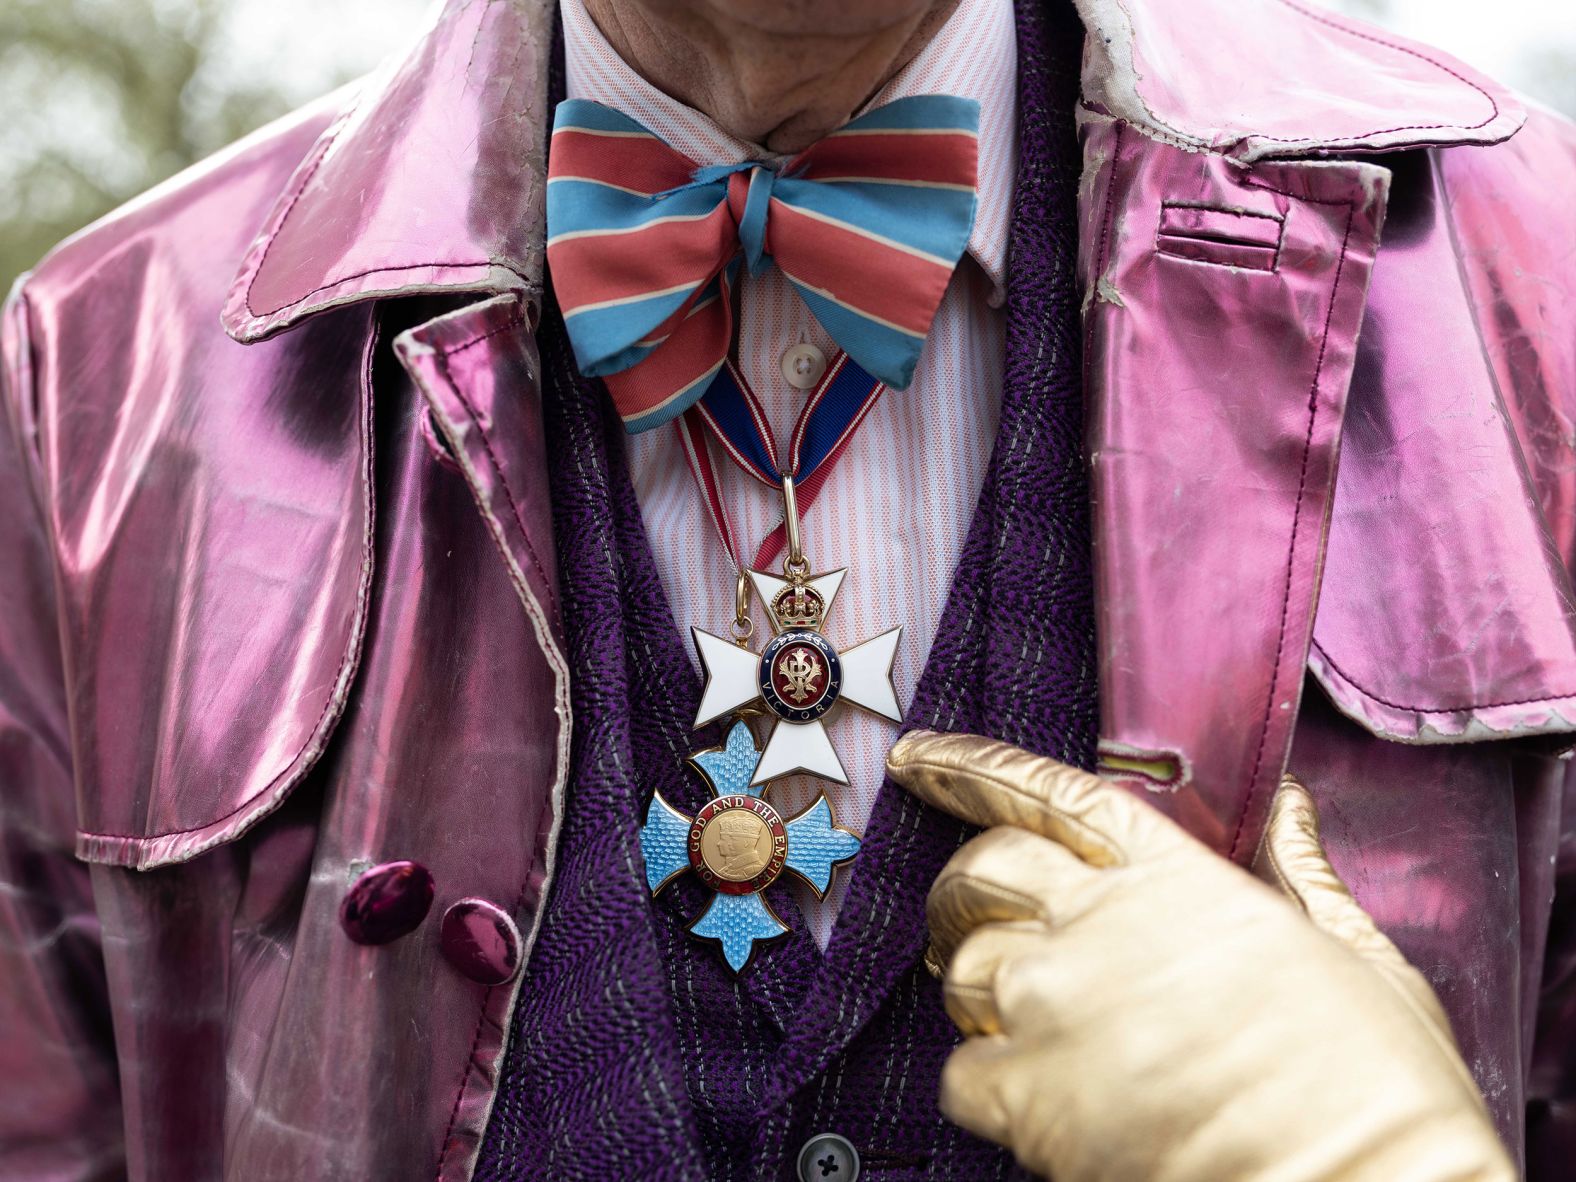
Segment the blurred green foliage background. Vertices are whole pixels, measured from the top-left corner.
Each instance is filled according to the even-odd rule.
[[[145,0],[0,0],[0,296],[58,240],[256,127],[372,68],[418,30],[425,4],[419,0]]]

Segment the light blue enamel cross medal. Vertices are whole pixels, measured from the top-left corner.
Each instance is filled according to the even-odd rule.
[[[829,887],[834,867],[854,857],[861,843],[857,835],[836,826],[829,801],[823,793],[807,810],[787,820],[763,797],[763,788],[752,783],[760,755],[748,723],[740,717],[731,724],[723,746],[697,753],[688,761],[708,783],[715,795],[693,818],[677,810],[656,792],[639,835],[648,884],[654,895],[687,870],[716,892],[704,913],[688,927],[693,935],[718,941],[727,964],[735,973],[742,971],[752,957],[756,942],[773,939],[788,931],[761,893],[786,871],[798,876],[821,898]]]

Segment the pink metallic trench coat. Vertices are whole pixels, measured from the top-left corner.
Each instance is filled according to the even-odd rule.
[[[473,1169],[519,984],[477,985],[443,957],[436,921],[461,896],[491,900],[514,916],[526,955],[552,873],[571,724],[531,330],[541,286],[544,114],[551,13],[546,0],[452,0],[409,54],[366,83],[265,129],[67,242],[18,287],[4,312],[0,556],[0,1177],[9,1179],[454,1180]],[[1106,756],[1138,760],[1135,787],[1229,857],[1251,855],[1275,781],[1288,765],[1315,788],[1340,870],[1438,987],[1501,1126],[1547,1177],[1576,1177],[1576,801],[1562,757],[1576,731],[1576,130],[1440,54],[1283,0],[1079,0],[1087,27],[1082,241]],[[432,869],[438,897],[421,928],[379,948],[350,942],[336,919],[348,883],[368,865],[406,857]]]

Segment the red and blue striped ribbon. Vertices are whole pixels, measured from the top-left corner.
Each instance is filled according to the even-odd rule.
[[[976,205],[978,103],[952,95],[907,97],[863,115],[778,167],[754,161],[703,169],[626,115],[591,101],[570,99],[558,105],[549,155],[546,249],[557,300],[582,373],[604,378],[628,430],[636,433],[677,417],[701,398],[723,368],[732,339],[732,292],[741,266],[777,265],[831,336],[871,377],[900,390],[910,384],[921,346],[972,229]]]
[[[677,423],[686,457],[717,533],[736,564],[744,563],[706,446],[707,431],[716,438],[724,454],[749,476],[774,489],[780,489],[784,473],[794,479],[800,513],[808,509],[857,430],[887,387],[844,353],[836,355],[798,416],[789,444],[787,464],[783,465],[759,400],[731,360],[726,360],[702,399]],[[780,524],[759,547],[751,564],[759,570],[771,562],[783,548],[787,531]]]

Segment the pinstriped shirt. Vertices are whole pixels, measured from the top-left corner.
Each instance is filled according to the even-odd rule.
[[[844,648],[901,623],[905,629],[893,673],[900,702],[907,703],[928,655],[986,470],[998,418],[1003,367],[1006,252],[1016,161],[1016,43],[1011,0],[963,0],[931,41],[871,101],[872,108],[910,95],[948,93],[980,102],[978,212],[967,250],[940,305],[909,389],[884,394],[803,519],[804,546],[815,570],[849,569],[825,631]],[[723,635],[733,615],[735,569],[712,528],[672,425],[632,437],[629,450],[632,477],[660,576],[681,631],[695,625]],[[567,96],[594,100],[622,111],[704,166],[768,157],[763,149],[730,136],[708,117],[655,89],[617,55],[578,0],[563,0]],[[805,396],[783,377],[781,355],[797,343],[815,344],[829,358],[837,349],[780,271],[741,277],[737,334],[739,367],[759,397],[780,445],[785,445]],[[795,777],[773,784],[769,793],[778,806],[795,813],[826,786],[841,824],[862,832],[882,782],[885,754],[899,732],[895,723],[848,708],[828,728],[851,781],[846,788]],[[713,446],[714,466],[741,545],[749,553],[780,522],[780,500],[740,472]],[[846,871],[823,902],[800,896],[812,932],[824,948],[846,887]],[[756,604],[757,636],[768,626]]]

